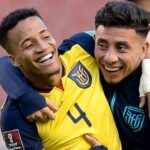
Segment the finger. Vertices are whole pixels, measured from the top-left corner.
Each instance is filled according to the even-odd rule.
[[[56,107],[52,107],[55,109],[53,110],[49,110],[51,109],[49,107],[46,107],[42,108],[42,109],[35,112],[28,116],[27,115],[27,120],[31,121],[29,122],[38,121],[47,121],[49,119],[53,119],[51,120],[55,119],[55,115],[54,110],[57,110],[54,108]],[[49,106],[55,106],[52,104],[54,103],[49,102],[51,103],[47,103],[51,105]]]
[[[39,121],[46,122],[48,119],[47,115],[44,113],[43,114],[43,110],[39,111],[35,114],[35,121]]]
[[[42,110],[42,109],[38,111],[37,111],[31,115],[27,116],[27,120],[31,122],[36,121],[40,121],[44,122],[48,120],[47,115],[45,115]]]
[[[147,97],[144,96],[140,97],[140,99],[139,108],[143,108],[146,102],[146,98]]]
[[[43,115],[45,115],[45,118],[54,120],[55,118],[55,113],[52,111],[47,107],[43,108],[42,111]]]
[[[93,146],[98,146],[102,145],[98,140],[89,135],[85,135],[85,139]]]
[[[59,109],[58,108],[52,101],[48,100],[47,103],[47,107],[48,105],[49,109],[55,112]]]
[[[30,116],[32,115],[26,117],[26,119],[30,122],[34,122],[34,119]]]

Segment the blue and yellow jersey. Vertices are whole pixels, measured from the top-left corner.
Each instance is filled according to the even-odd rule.
[[[56,120],[51,120],[46,123],[42,123],[38,122],[37,125],[38,132],[46,149],[47,150],[86,150],[90,149],[91,145],[85,141],[84,136],[86,134],[90,134],[96,138],[104,145],[110,150],[121,150],[121,146],[117,130],[114,121],[113,117],[103,91],[100,80],[99,70],[95,60],[87,51],[85,47],[78,44],[77,41],[71,41],[71,45],[69,39],[63,43],[67,52],[60,56],[61,61],[65,69],[65,74],[62,79],[62,83],[63,89],[56,87],[49,93],[41,93],[47,100],[50,99],[60,108],[56,114]],[[66,49],[68,45],[68,50]]]

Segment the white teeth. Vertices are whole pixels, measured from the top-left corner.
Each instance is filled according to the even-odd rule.
[[[41,58],[39,61],[41,63],[47,60],[48,58],[49,60],[52,56],[52,53],[49,54]]]
[[[105,66],[104,67],[107,71],[114,72],[119,70],[121,68],[112,68]]]

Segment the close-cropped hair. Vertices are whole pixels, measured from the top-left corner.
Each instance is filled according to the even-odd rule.
[[[95,28],[97,29],[99,25],[103,25],[106,27],[112,27],[125,28],[134,29],[136,32],[137,33],[145,37],[146,37],[149,30],[150,17],[150,13],[147,11],[139,7],[135,4],[131,2],[123,1],[117,2],[119,1],[115,1],[111,2],[108,2],[104,7],[97,11],[97,13],[95,17]]]
[[[7,51],[9,52],[9,42],[8,42],[9,40],[7,36],[8,31],[12,29],[16,26],[18,22],[25,19],[29,17],[36,16],[42,19],[42,18],[38,12],[38,11],[32,8],[21,8],[23,9],[18,9],[8,14],[2,21],[0,25],[0,43],[3,48]]]

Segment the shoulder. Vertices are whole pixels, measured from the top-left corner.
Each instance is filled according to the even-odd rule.
[[[87,52],[91,55],[94,56],[94,49],[95,45],[93,35],[96,33],[93,31],[86,31],[88,32],[84,32],[78,33],[74,35],[67,39],[65,39],[59,47],[58,50],[60,55],[61,54],[62,54],[67,51],[71,49],[71,47],[77,44],[80,46]]]

